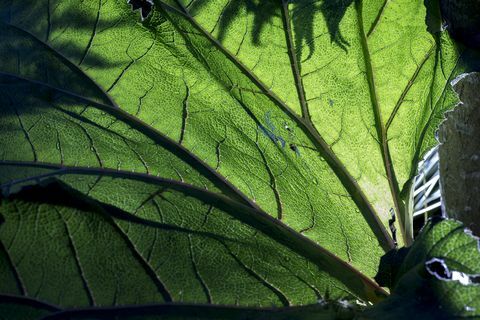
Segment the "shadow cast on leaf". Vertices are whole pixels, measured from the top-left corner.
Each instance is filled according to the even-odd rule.
[[[294,32],[294,40],[297,48],[297,57],[301,58],[303,45],[307,46],[309,50],[307,59],[311,57],[315,51],[314,20],[318,14],[322,14],[324,18],[331,41],[342,49],[346,51],[349,45],[342,35],[340,29],[340,23],[344,16],[347,9],[353,2],[353,0],[296,0],[290,2],[290,17]],[[270,23],[274,17],[280,17],[282,14],[282,1],[272,0],[232,0],[227,3],[218,19],[218,40],[223,41],[226,35],[227,30],[234,20],[239,18],[240,11],[244,10],[255,15],[251,33],[251,39],[254,44],[259,45],[262,41],[267,41],[267,39],[261,39],[261,33],[265,26]],[[194,17],[203,8],[212,0],[194,0],[189,4],[188,9]]]
[[[0,3],[0,26],[2,33],[0,40],[0,53],[2,57],[0,64],[0,117],[16,112],[20,114],[34,110],[35,103],[42,99],[46,102],[53,102],[60,96],[76,95],[90,99],[103,104],[111,104],[106,91],[96,84],[87,74],[87,70],[91,69],[100,70],[114,70],[119,69],[130,61],[122,58],[114,61],[91,49],[94,36],[102,33],[113,28],[125,28],[133,23],[126,15],[117,18],[99,18],[100,13],[93,10],[81,10],[81,3],[77,8],[71,5],[64,8],[59,15],[55,12],[62,2],[50,1],[32,1],[24,2],[8,1]],[[90,41],[87,37],[81,38],[74,35],[91,35]]]

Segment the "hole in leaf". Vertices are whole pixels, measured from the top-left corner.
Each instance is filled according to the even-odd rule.
[[[440,280],[450,280],[452,277],[450,270],[449,270],[447,265],[445,264],[443,260],[436,258],[434,258],[426,262],[426,269],[430,274],[434,276]]]
[[[434,276],[438,279],[444,281],[449,281],[447,280],[456,281],[460,283],[460,284],[465,285],[480,284],[480,275],[472,275],[457,271],[450,271],[448,267],[442,259],[434,258],[426,262],[426,269],[430,274]]]
[[[127,0],[127,4],[131,5],[133,11],[138,10],[140,10],[142,21],[146,19],[149,15],[151,12],[153,8],[153,0]]]

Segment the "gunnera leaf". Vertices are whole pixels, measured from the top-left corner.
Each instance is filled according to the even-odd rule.
[[[384,252],[412,241],[411,218],[406,208],[411,185],[421,155],[435,142],[433,133],[445,110],[454,106],[457,100],[448,82],[464,70],[461,53],[453,45],[446,32],[429,30],[425,20],[427,9],[422,1],[209,1],[155,1],[148,18],[142,21],[125,0],[103,1],[0,1],[0,166],[1,210],[4,221],[0,226],[2,273],[10,280],[0,283],[0,293],[31,297],[60,307],[113,307],[128,304],[203,303],[262,307],[317,304],[318,300],[379,301],[387,294],[372,280]],[[57,183],[73,197],[54,190],[50,192],[71,202],[79,198],[89,206],[55,202],[43,192],[41,198],[18,199],[23,189]],[[397,240],[391,236],[389,222],[396,220]]]

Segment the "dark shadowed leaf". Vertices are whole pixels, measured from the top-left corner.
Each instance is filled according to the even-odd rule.
[[[447,119],[441,126],[439,130],[439,140],[441,144],[439,148],[441,180],[442,181],[444,206],[453,218],[461,221],[476,234],[480,235],[480,203],[477,198],[480,191],[480,139],[480,99],[479,95],[480,89],[480,73],[464,74],[455,81],[454,89],[458,92],[461,102],[455,110],[447,114]]]
[[[370,319],[404,319],[408,318],[421,319],[458,319],[462,318],[475,319],[480,317],[480,254],[479,239],[471,234],[461,223],[453,220],[442,220],[427,224],[405,258],[400,268],[391,296],[368,311],[365,316]]]
[[[242,213],[248,216],[248,207],[238,207],[237,218],[232,211],[234,207],[227,198],[213,197],[209,205],[197,200],[205,191],[199,190],[186,197],[182,192],[165,186],[160,187],[143,182],[118,178],[103,177],[90,192],[94,193],[113,185],[121,190],[130,187],[137,194],[117,194],[126,200],[125,207],[142,202],[133,214],[110,205],[111,199],[105,198],[102,202],[84,199],[63,183],[50,183],[45,187],[28,187],[3,202],[0,208],[4,222],[0,225],[2,285],[4,294],[21,296],[20,302],[33,296],[66,308],[79,308],[154,303],[188,302],[251,306],[294,305],[319,304],[312,308],[328,315],[327,319],[338,310],[347,313],[348,308],[335,307],[323,299],[322,293],[328,293],[328,299],[356,298],[342,279],[324,281],[327,274],[335,274],[341,278],[343,273],[333,269],[348,268],[327,255],[315,259],[309,251],[308,244],[295,249],[285,232],[271,230],[270,238],[266,234],[270,231],[260,232],[247,223],[249,217],[241,218]],[[362,284],[361,276],[352,274],[345,282],[367,287],[368,281]],[[135,198],[152,192],[151,203]],[[75,179],[89,180],[88,173]]]
[[[279,308],[268,308],[228,306],[177,304],[168,303],[155,305],[142,305],[107,308],[103,307],[89,308],[62,309],[31,298],[21,298],[2,295],[0,299],[0,314],[10,320],[34,320],[43,315],[42,320],[83,320],[90,319],[132,320],[136,319],[149,320],[220,320],[224,319],[237,320],[263,320],[267,319],[276,320],[347,320],[354,319],[355,315],[361,313],[361,308],[344,302],[327,302],[320,304],[299,307]]]

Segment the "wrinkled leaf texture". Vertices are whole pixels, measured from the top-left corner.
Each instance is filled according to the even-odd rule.
[[[398,243],[411,244],[411,226],[407,208],[411,181],[421,154],[435,142],[433,133],[445,110],[457,103],[448,83],[462,69],[461,52],[453,46],[446,33],[431,29],[424,1],[273,1],[235,0],[155,1],[152,13],[143,22],[125,1],[1,1],[0,5],[0,184],[2,188],[0,238],[1,292],[5,297],[17,296],[69,308],[165,303],[190,303],[260,307],[306,305],[322,300],[358,299],[376,302],[386,294],[373,280],[380,257],[395,245],[389,226],[392,210],[397,214]]]

